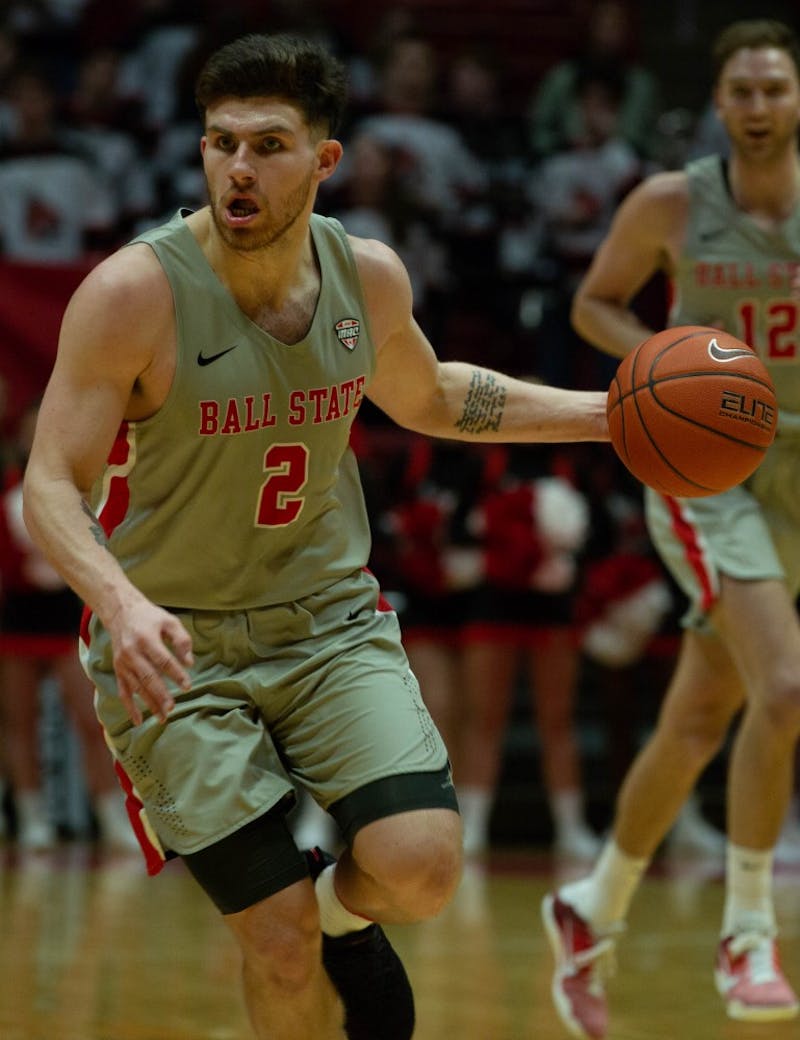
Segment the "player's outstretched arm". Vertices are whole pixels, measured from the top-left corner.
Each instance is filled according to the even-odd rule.
[[[371,330],[377,347],[377,369],[367,391],[369,398],[398,424],[421,433],[452,439],[510,442],[607,441],[606,393],[566,390],[517,379],[481,366],[458,362],[439,362],[430,344],[413,317],[411,288],[407,274],[397,255],[381,244],[354,240],[354,246],[367,302]]]
[[[122,419],[144,417],[136,412],[148,406],[139,389],[148,381],[142,378],[157,362],[157,342],[170,333],[158,315],[170,315],[171,301],[168,288],[143,248],[133,247],[98,266],[77,290],[64,315],[56,362],[42,402],[24,486],[25,522],[34,540],[64,578],[104,624],[111,635],[120,697],[134,722],[142,718],[134,692],[162,719],[173,705],[164,676],[186,688],[192,647],[187,633],[172,615],[149,602],[129,581],[108,548],[103,530],[88,502],[90,490],[103,469]]]

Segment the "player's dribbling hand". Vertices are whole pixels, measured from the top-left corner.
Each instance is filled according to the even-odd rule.
[[[171,680],[181,690],[188,690],[192,683],[187,669],[193,664],[191,637],[179,620],[171,613],[153,604],[142,596],[118,611],[106,626],[111,637],[114,655],[114,668],[117,679],[119,697],[133,723],[138,725],[144,720],[139,702],[143,702],[152,714],[164,722],[175,705],[174,698],[167,681]]]

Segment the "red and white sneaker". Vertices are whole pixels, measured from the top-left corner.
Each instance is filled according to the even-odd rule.
[[[541,910],[544,925],[556,962],[551,987],[552,998],[559,1016],[571,1035],[582,1040],[602,1040],[606,1035],[608,1027],[608,1013],[604,982],[613,969],[613,938],[605,937],[598,941],[589,924],[555,894],[548,894],[543,901]]]
[[[737,1020],[762,1022],[794,1018],[800,1009],[799,1000],[781,971],[776,941],[771,935],[754,932],[744,932],[724,938],[719,945],[715,970],[715,978],[718,991],[725,1001],[728,1015]]]

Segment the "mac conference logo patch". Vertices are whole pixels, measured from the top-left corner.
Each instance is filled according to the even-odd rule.
[[[346,318],[336,322],[334,328],[339,342],[349,350],[352,351],[357,344],[360,332],[360,323],[357,319],[351,318]]]

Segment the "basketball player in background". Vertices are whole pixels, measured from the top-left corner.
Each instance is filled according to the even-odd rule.
[[[757,472],[743,485],[711,498],[676,500],[645,490],[648,525],[654,544],[690,600],[679,656],[654,733],[636,758],[622,786],[611,835],[588,877],[564,885],[543,902],[543,919],[557,960],[552,993],[560,1016],[573,1036],[597,1039],[606,1035],[608,1014],[603,986],[604,963],[650,860],[707,763],[719,749],[736,712],[745,707],[729,763],[726,893],[715,980],[730,1017],[760,1022],[791,1018],[798,1013],[798,1000],[779,967],[771,886],[773,849],[786,812],[792,786],[795,747],[800,729],[800,628],[794,606],[800,580],[800,312],[791,284],[800,256],[800,161],[796,147],[800,114],[800,50],[791,30],[779,22],[748,20],[732,24],[720,34],[713,49],[715,105],[732,143],[730,161],[709,155],[683,171],[654,174],[625,199],[577,294],[572,317],[580,335],[619,358],[652,333],[629,309],[630,301],[655,271],[665,271],[675,286],[669,325],[698,324],[724,328],[756,348],[776,384],[780,413],[777,437]]]
[[[255,35],[231,42],[209,58],[195,89],[204,124],[201,148],[210,204],[194,213],[183,212],[100,264],[77,290],[65,314],[54,371],[44,396],[25,482],[26,519],[33,538],[89,607],[83,659],[97,689],[96,705],[132,802],[141,802],[140,835],[153,872],[168,854],[178,854],[219,909],[241,948],[246,1002],[258,1040],[409,1040],[414,1028],[413,995],[404,971],[378,923],[419,921],[440,911],[459,879],[462,835],[446,753],[402,649],[396,617],[367,570],[370,534],[349,433],[364,394],[400,424],[428,435],[494,441],[606,440],[605,394],[537,386],[466,364],[439,362],[413,317],[409,277],[394,252],[379,243],[348,237],[339,223],[312,213],[319,184],[334,173],[343,149],[333,136],[346,99],[340,62],[309,40]],[[334,815],[348,847],[337,863],[317,848],[304,857],[283,818],[293,797],[275,750],[291,776]]]

